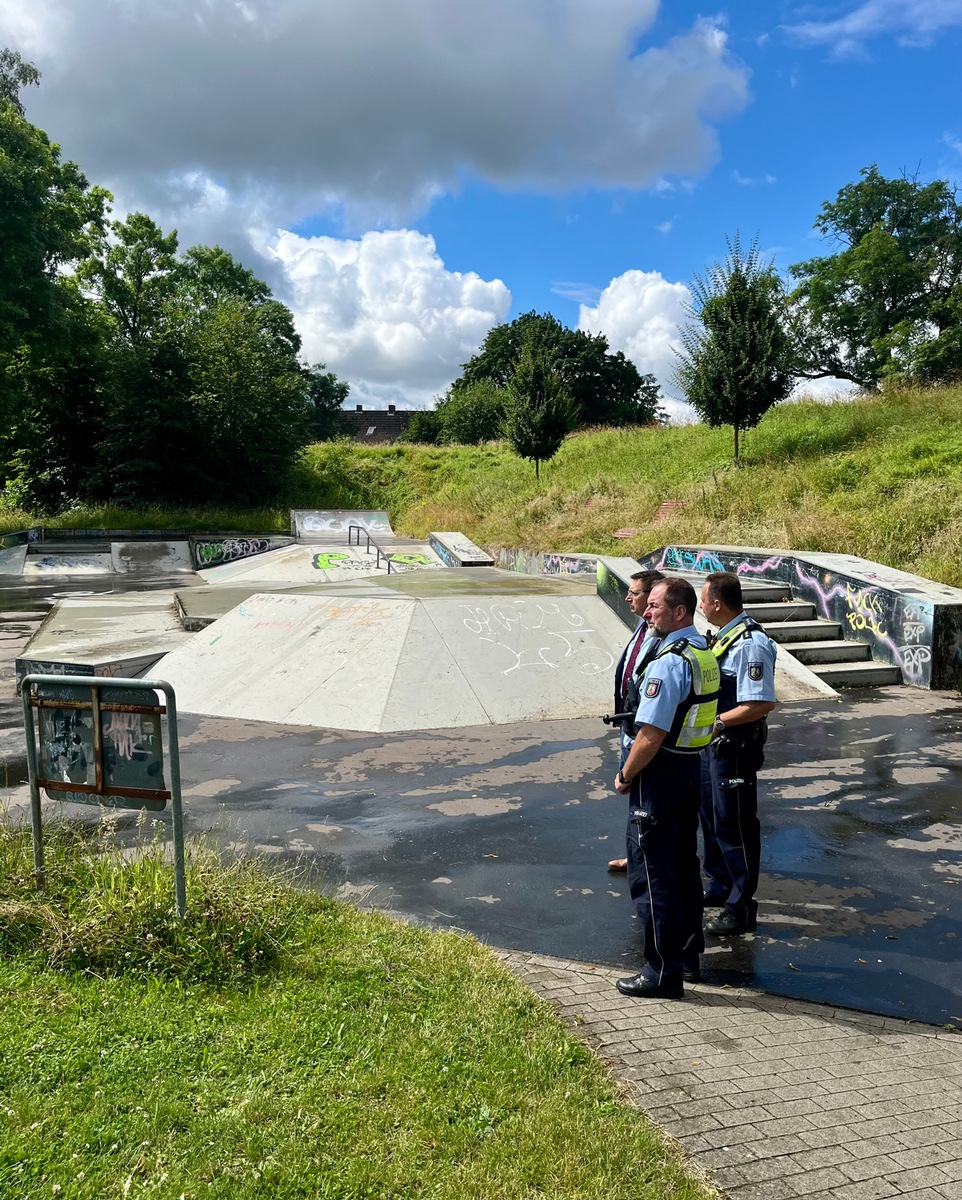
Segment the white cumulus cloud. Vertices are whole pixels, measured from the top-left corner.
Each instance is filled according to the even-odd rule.
[[[610,281],[595,307],[580,306],[578,328],[590,334],[605,334],[613,351],[623,351],[642,373],[649,373],[655,376],[666,399],[665,407],[673,421],[688,422],[696,419],[694,411],[682,398],[674,379],[677,360],[675,348],[679,346],[679,327],[687,322],[691,294],[686,284],[666,280],[660,273],[630,270]]]
[[[308,360],[322,362],[351,385],[351,403],[377,404],[396,403],[404,407],[425,407],[459,375],[461,366],[477,351],[490,327],[504,320],[511,304],[510,292],[501,280],[485,281],[474,273],[449,272],[437,252],[433,238],[408,229],[366,233],[358,240],[300,236],[282,230],[265,249],[280,269]]]

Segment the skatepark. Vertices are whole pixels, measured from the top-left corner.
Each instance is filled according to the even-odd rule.
[[[370,514],[375,548],[330,514],[284,538],[103,539],[98,547],[39,543],[0,550],[0,798],[12,819],[29,819],[22,714],[15,679],[31,671],[176,679],[186,833],[294,869],[301,885],[432,928],[462,930],[483,940],[599,1054],[635,1101],[734,1200],[804,1195],[813,1200],[893,1196],[946,1200],[962,1179],[959,1133],[962,1007],[962,822],[959,803],[962,702],[955,679],[960,592],[840,555],[812,561],[742,548],[661,547],[645,560],[512,553],[498,565],[458,534],[416,546],[394,538],[382,515]],[[604,869],[624,843],[624,802],[611,791],[616,739],[605,723],[614,661],[625,640],[624,581],[641,564],[697,576],[719,568],[740,570],[749,606],[780,641],[776,708],[760,784],[763,854],[758,931],[745,937],[710,939],[701,977],[680,1002],[626,1001],[613,982],[641,965],[641,946],[623,878]],[[143,833],[138,812],[110,809],[119,837],[133,848]],[[47,800],[44,819],[99,820],[97,809]]]
[[[7,650],[15,650],[16,671],[144,676],[171,682],[178,698],[188,831],[302,867],[318,888],[438,926],[464,929],[497,946],[636,970],[640,954],[624,880],[603,870],[623,836],[622,803],[609,791],[614,737],[599,718],[610,706],[611,676],[627,627],[618,605],[636,560],[553,556],[546,575],[504,570],[461,535],[444,533],[419,542],[395,536],[384,513],[293,513],[291,537],[207,540],[201,553],[187,542],[119,542],[6,556],[1,594]],[[939,1024],[962,1023],[962,984],[955,964],[962,925],[962,832],[957,805],[962,707],[955,693],[889,683],[893,667],[882,663],[882,688],[833,689],[804,647],[825,645],[829,621],[745,571],[746,605],[771,627],[791,627],[780,639],[778,695],[761,785],[764,852],[759,932],[710,946],[704,962],[708,981]],[[24,801],[19,703],[7,687],[3,741],[8,808]],[[698,556],[676,549],[673,561],[698,583]],[[938,603],[954,606],[962,597],[933,583]],[[701,573],[724,564],[720,549],[704,556]],[[90,817],[83,808],[59,805],[64,815]],[[926,582],[906,577],[916,598]]]

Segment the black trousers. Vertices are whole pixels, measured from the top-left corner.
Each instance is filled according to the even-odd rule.
[[[702,888],[697,848],[697,838],[700,785],[700,754],[678,754],[662,749],[632,783],[627,834],[628,880],[630,894],[643,927],[645,964],[643,974],[651,980],[668,985],[681,984],[683,967],[696,967],[699,954],[704,950]]]
[[[700,818],[704,848],[704,869],[707,880],[706,892],[741,919],[754,919],[757,912],[755,897],[759,879],[761,846],[760,827],[757,812],[757,773],[764,762],[763,745],[755,743],[739,744],[733,741],[719,753],[716,745],[702,752],[702,780]]]

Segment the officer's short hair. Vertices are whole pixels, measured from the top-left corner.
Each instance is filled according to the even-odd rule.
[[[640,583],[642,592],[649,593],[655,584],[667,578],[658,570],[646,570],[637,572],[631,575],[631,581]]]
[[[730,572],[714,572],[707,575],[708,594],[711,599],[721,602],[726,608],[739,612],[743,610],[743,600],[741,584],[738,576]]]
[[[686,608],[690,614],[694,615],[697,605],[697,598],[693,587],[687,580],[679,577],[664,578],[665,585],[664,592],[664,599],[670,608],[681,607]]]

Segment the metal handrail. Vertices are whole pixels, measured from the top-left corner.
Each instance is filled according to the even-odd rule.
[[[352,534],[357,531],[357,545],[360,546],[360,537],[363,532],[366,538],[366,552],[369,553],[372,543],[375,547],[377,555],[376,560],[376,569],[379,569],[382,553],[387,566],[387,574],[390,575],[392,568],[391,557],[385,549],[383,552],[376,539],[372,537],[370,531],[360,525],[348,524],[348,546],[353,545]]]

